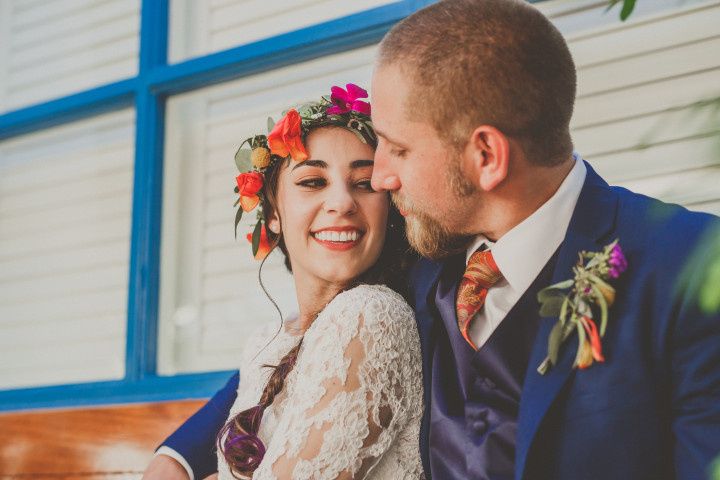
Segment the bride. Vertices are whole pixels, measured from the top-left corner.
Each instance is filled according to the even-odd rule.
[[[258,209],[256,229],[248,235],[256,258],[262,258],[275,247],[286,256],[285,264],[293,273],[299,309],[298,317],[285,321],[279,331],[270,324],[248,340],[240,366],[242,380],[227,423],[218,436],[218,479],[418,479],[423,477],[418,441],[422,409],[422,388],[420,347],[412,310],[401,295],[406,279],[405,259],[408,251],[402,218],[392,206],[386,193],[374,191],[370,186],[376,137],[369,117],[371,105],[359,99],[368,96],[363,89],[349,83],[347,91],[335,86],[331,98],[289,110],[267,136],[259,134],[243,142],[251,148],[237,153],[238,166],[249,169],[238,176],[239,209],[235,229],[243,213]]]

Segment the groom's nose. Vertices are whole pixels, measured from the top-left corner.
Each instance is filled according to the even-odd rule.
[[[399,189],[401,185],[400,179],[392,168],[392,161],[387,153],[386,147],[380,142],[375,153],[373,171],[371,179],[372,188],[377,191],[394,191]]]

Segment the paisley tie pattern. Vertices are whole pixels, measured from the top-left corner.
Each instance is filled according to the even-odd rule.
[[[460,332],[473,349],[478,350],[468,333],[471,322],[477,313],[483,307],[489,288],[503,278],[494,260],[490,250],[477,250],[471,256],[458,289],[456,304],[457,321]]]

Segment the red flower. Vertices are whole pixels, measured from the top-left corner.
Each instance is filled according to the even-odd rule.
[[[298,113],[295,109],[290,109],[281,120],[277,122],[267,139],[270,152],[283,158],[289,155],[297,162],[302,162],[308,159],[308,155],[302,142],[301,119]]]
[[[263,224],[261,227],[260,241],[257,253],[255,255],[255,260],[263,260],[269,253],[271,249],[271,246],[268,239],[267,234],[266,226]],[[252,244],[252,233],[248,233],[246,236],[247,241]]]
[[[239,174],[236,179],[240,197],[240,204],[244,212],[248,212],[254,209],[259,202],[259,196],[256,194],[262,189],[264,182],[264,178],[262,174],[258,172],[253,171]]]

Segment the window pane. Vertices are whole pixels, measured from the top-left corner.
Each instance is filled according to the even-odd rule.
[[[44,0],[1,0],[0,5],[0,112],[11,110],[136,75],[138,62],[139,0]]]
[[[241,344],[248,332],[267,322],[279,323],[278,315],[259,287],[257,277],[259,263],[252,259],[245,233],[250,231],[253,215],[246,215],[235,241],[233,231],[236,168],[232,157],[241,141],[252,134],[265,132],[268,116],[278,119],[279,112],[293,104],[329,94],[330,86],[352,82],[367,86],[369,82],[374,46],[303,63],[201,90],[170,99],[167,112],[163,221],[160,321],[159,368],[162,373],[237,368]],[[266,286],[286,316],[296,309],[293,284],[279,257],[271,257],[265,265],[263,275]]]
[[[130,237],[134,127],[134,111],[124,110],[0,142],[0,388],[8,388],[122,378],[124,374],[129,244]]]
[[[201,55],[226,49],[324,22],[383,5],[392,3],[398,0],[365,0],[361,2],[353,1],[323,0],[212,0],[200,2],[192,0],[171,0],[170,23],[170,42],[169,57],[171,62],[176,62]]]

